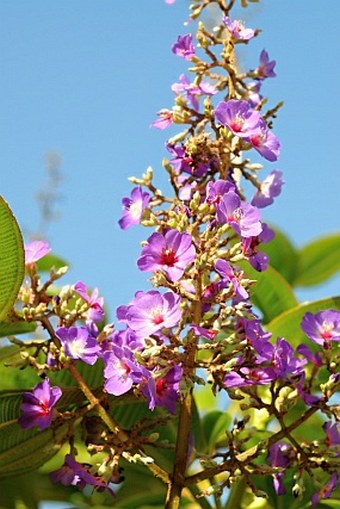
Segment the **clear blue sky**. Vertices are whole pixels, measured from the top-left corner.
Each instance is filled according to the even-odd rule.
[[[186,68],[185,62],[171,54],[170,47],[179,34],[188,32],[191,27],[182,27],[187,15],[187,0],[179,0],[171,7],[162,0],[3,0],[0,4],[0,191],[8,201],[22,226],[36,230],[39,216],[34,196],[46,180],[43,157],[48,150],[56,150],[62,159],[61,170],[65,178],[60,189],[64,198],[59,207],[61,218],[48,229],[48,237],[54,251],[73,264],[67,283],[82,279],[90,286],[97,286],[106,298],[113,319],[116,306],[129,301],[136,289],[147,287],[145,274],[138,273],[135,256],[140,252],[139,242],[152,232],[138,227],[123,233],[116,224],[121,212],[121,197],[130,193],[129,175],[141,175],[149,165],[154,166],[162,187],[161,161],[165,154],[164,143],[168,134],[148,128],[160,108],[172,106],[171,85]],[[240,58],[251,67],[257,66],[259,52],[264,48],[277,60],[277,79],[267,80],[264,90],[273,106],[279,99],[285,99],[285,106],[275,124],[275,132],[282,141],[282,154],[278,164],[266,164],[264,175],[274,168],[284,171],[286,183],[283,193],[274,206],[267,208],[264,217],[287,232],[296,244],[300,245],[321,234],[339,229],[338,211],[339,205],[339,36],[340,2],[312,0],[295,2],[265,0],[240,14],[247,26],[263,28],[261,36],[244,50]],[[325,287],[300,295],[314,297],[336,293],[340,278]]]

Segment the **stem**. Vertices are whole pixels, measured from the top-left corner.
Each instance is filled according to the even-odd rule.
[[[178,509],[180,505],[182,490],[185,483],[185,473],[187,465],[189,440],[190,436],[192,420],[193,388],[191,387],[186,395],[180,403],[180,409],[177,436],[174,466],[171,481],[168,488],[165,505],[165,509]],[[195,372],[195,360],[196,356],[198,340],[194,335],[192,339],[186,346],[186,356],[183,363],[187,371],[187,375],[189,380]],[[199,324],[201,316],[201,278],[199,273],[197,282],[195,300],[192,306],[193,310],[193,323]]]
[[[123,442],[129,442],[129,435],[123,430],[119,426],[107,412],[98,399],[92,392],[79,372],[73,364],[69,364],[68,368],[72,375],[74,377],[83,393],[89,401],[91,405],[98,413],[100,417],[110,430],[114,433],[117,438]],[[161,479],[164,483],[169,484],[169,476],[164,470],[155,463],[148,463],[147,468],[157,477]],[[145,458],[145,453],[141,450],[138,451]]]
[[[124,432],[107,412],[101,404],[98,398],[94,395],[77,369],[72,363],[67,367],[77,382],[80,388],[88,400],[98,413],[100,417],[110,430],[112,432],[120,439],[125,442],[128,441],[129,438],[126,432]]]

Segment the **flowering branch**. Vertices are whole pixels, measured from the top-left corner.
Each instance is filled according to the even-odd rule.
[[[134,188],[122,201],[123,211],[118,223],[123,231],[138,224],[154,230],[143,243],[137,265],[140,271],[150,273],[151,290],[136,292],[130,303],[117,307],[117,325],[108,322],[98,288],[90,291],[83,281],[55,289],[55,283],[66,273],[66,267],[51,268],[49,277],[44,282],[38,269],[40,259],[49,257],[49,244],[38,240],[25,246],[26,278],[11,316],[15,325],[41,325],[48,338],[26,342],[11,338],[16,355],[10,367],[27,368],[43,380],[24,393],[18,421],[23,430],[59,430],[64,420],[68,430],[57,441],[70,444],[62,466],[51,474],[51,481],[83,488],[88,485],[114,496],[111,485],[123,482],[122,466],[128,474],[135,462],[145,466],[160,482],[165,509],[179,509],[184,499],[209,509],[212,495],[217,509],[222,509],[224,488],[231,490],[225,508],[244,505],[243,496],[265,498],[263,479],[271,478],[276,496],[285,497],[288,491],[313,507],[336,490],[340,438],[337,407],[330,401],[340,384],[339,372],[340,310],[329,307],[301,309],[286,280],[270,266],[264,245],[272,240],[275,234],[261,218],[261,209],[273,203],[284,184],[281,171],[274,169],[261,181],[258,175],[265,165],[278,161],[282,145],[271,128],[282,103],[263,111],[268,100],[261,95],[265,81],[276,76],[274,60],[263,49],[256,67],[242,73],[238,68],[238,45],[245,45],[260,34],[260,30],[245,27],[242,21],[229,17],[236,0],[195,0],[191,7],[191,21],[200,18],[212,3],[220,9],[214,30],[206,28],[201,18],[197,23],[196,44],[191,33],[180,35],[172,47],[172,53],[190,63],[191,79],[183,73],[171,88],[175,96],[173,109],[162,109],[151,126],[163,130],[174,123],[184,129],[165,143],[169,158],[162,162],[173,193],[165,196],[155,183],[152,167],[141,178],[131,177]],[[200,386],[217,400],[221,393],[228,402],[228,411],[200,408]],[[87,452],[87,462],[77,453],[77,440]],[[253,153],[263,158],[264,165],[250,161]],[[316,437],[305,432],[309,427],[318,431]],[[304,341],[296,347],[295,334]]]

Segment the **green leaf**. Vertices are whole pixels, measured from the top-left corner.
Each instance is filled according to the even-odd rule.
[[[19,477],[13,477],[1,481],[0,500],[0,507],[8,509],[17,509],[20,507],[25,507],[28,509],[38,509],[40,501],[46,500],[51,501],[61,501],[69,500],[71,493],[76,489],[72,487],[66,487],[60,484],[56,486],[52,484],[48,476],[37,472],[33,472]]]
[[[256,284],[250,291],[252,303],[259,308],[263,315],[263,322],[268,323],[283,312],[295,307],[298,303],[291,287],[281,274],[272,267],[268,266],[267,270],[263,272],[258,272],[247,263],[243,262],[238,263],[250,279],[257,280]]]
[[[49,272],[52,267],[56,269],[58,269],[65,266],[69,266],[69,265],[66,261],[59,257],[55,255],[51,254],[47,254],[47,255],[40,259],[37,263],[37,267],[39,272]]]
[[[20,389],[25,390],[29,390],[37,384],[40,380],[35,369],[30,366],[25,367],[25,369],[22,369],[18,366],[22,366],[23,361],[20,355],[21,348],[16,345],[7,345],[0,348],[0,370],[1,390],[15,390]]]
[[[292,243],[283,232],[276,228],[271,226],[271,227],[275,232],[275,236],[273,240],[267,243],[261,245],[260,249],[268,255],[270,260],[270,265],[277,271],[291,284],[294,280],[296,275],[298,260],[298,254],[296,249]]]
[[[327,280],[340,270],[340,235],[335,234],[318,239],[304,246],[299,252],[298,271],[293,285],[302,286],[309,286],[319,284]]]
[[[214,450],[219,440],[226,439],[226,432],[231,421],[231,417],[227,412],[223,412],[219,410],[215,410],[205,415],[202,422],[202,428],[205,436],[205,440],[208,445],[208,453],[212,453]]]
[[[306,337],[300,326],[302,319],[306,312],[316,313],[319,311],[327,309],[336,309],[340,310],[340,297],[332,297],[308,303],[306,303],[296,306],[296,307],[285,312],[278,316],[269,323],[266,328],[273,333],[274,336],[285,337],[293,346],[297,346],[299,343],[304,342]]]
[[[5,200],[0,195],[0,320],[3,320],[14,303],[19,291],[24,275],[24,248],[22,236],[16,220],[10,208]]]
[[[0,337],[5,337],[22,334],[30,332],[34,332],[36,328],[36,323],[32,322],[29,322],[19,321],[17,322],[0,322]]]
[[[340,500],[338,499],[325,499],[327,500],[323,500],[322,502],[325,507],[327,507],[335,509],[340,509]]]

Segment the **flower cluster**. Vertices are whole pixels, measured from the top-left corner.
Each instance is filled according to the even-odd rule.
[[[48,334],[46,340],[30,342],[30,353],[22,357],[43,379],[30,391],[24,392],[19,423],[23,429],[35,428],[59,430],[64,421],[68,424],[64,440],[71,446],[63,465],[51,475],[52,482],[113,493],[110,483],[121,482],[120,465],[122,460],[142,463],[168,486],[166,509],[175,509],[183,487],[215,478],[211,492],[202,492],[199,496],[219,495],[243,474],[248,492],[259,493],[256,479],[268,475],[278,496],[285,496],[292,476],[296,481],[291,493],[301,496],[305,473],[314,481],[318,470],[327,476],[323,486],[317,486],[312,497],[312,506],[330,495],[337,486],[336,460],[339,456],[340,435],[336,421],[337,415],[330,401],[340,381],[336,348],[340,339],[340,311],[331,309],[301,314],[301,344],[283,334],[272,334],[274,313],[270,308],[267,317],[256,294],[270,261],[263,246],[274,238],[274,232],[261,218],[261,209],[271,204],[279,195],[284,182],[281,170],[273,169],[262,182],[257,175],[263,164],[249,162],[248,155],[253,148],[269,164],[279,159],[281,144],[272,129],[279,105],[266,111],[261,87],[267,78],[275,77],[275,63],[263,49],[257,67],[241,74],[235,65],[237,45],[246,44],[260,33],[229,17],[231,6],[222,8],[221,22],[211,33],[199,22],[196,47],[192,33],[179,35],[171,51],[191,65],[192,79],[183,73],[171,88],[175,96],[173,109],[162,109],[152,126],[163,130],[175,122],[184,129],[164,144],[169,158],[162,162],[173,192],[170,198],[154,185],[151,168],[140,178],[131,178],[135,185],[129,196],[122,199],[123,211],[118,223],[123,231],[137,224],[154,229],[142,244],[137,266],[140,271],[150,273],[151,290],[137,290],[131,301],[118,307],[115,324],[108,322],[103,300],[97,288],[90,290],[82,280],[55,290],[54,282],[67,270],[51,268],[49,279],[42,283],[36,262],[51,251],[46,242],[38,241],[25,245],[26,281],[20,295],[21,301],[16,313],[23,321],[39,323]],[[244,415],[203,451],[198,450],[200,439],[193,428],[196,384],[211,386],[214,395],[222,391]],[[320,414],[324,417],[318,423],[321,439],[299,442],[294,434],[310,418]],[[89,456],[100,452],[100,463],[77,461],[75,442],[79,434],[73,430],[80,423]],[[115,418],[115,408],[132,402],[141,411],[132,424]],[[168,472],[155,460],[163,448],[175,451],[174,471]],[[175,442],[160,438],[159,428],[172,420],[178,428]],[[258,432],[256,419],[265,414],[261,432],[266,429],[265,438]],[[63,385],[65,373],[72,376],[71,388]],[[217,416],[209,413],[200,433],[204,435],[209,420]],[[251,277],[253,268],[259,276],[259,286]],[[147,456],[152,448],[156,451],[155,458]],[[225,481],[217,476],[228,471]],[[193,19],[200,14],[199,8],[192,15]]]

